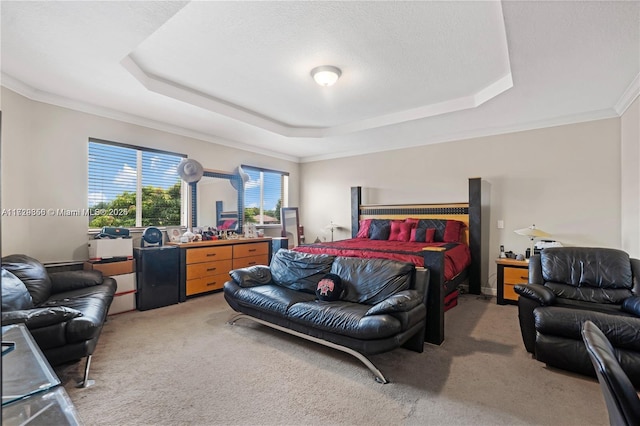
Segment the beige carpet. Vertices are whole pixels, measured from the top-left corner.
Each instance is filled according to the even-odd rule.
[[[532,359],[525,351],[521,342],[515,306],[497,306],[494,300],[472,295],[461,295],[459,305],[446,314],[446,342],[440,346],[426,345],[422,354],[400,349],[370,358],[392,383],[379,385],[365,366],[349,355],[246,321],[231,326],[226,323],[232,313],[221,293],[193,299],[178,305],[142,312],[132,312],[109,317],[93,358],[91,376],[97,383],[88,389],[75,389],[73,380],[81,376],[83,362],[56,368],[85,425],[259,425],[286,424],[411,425],[415,424],[506,425],[530,424],[563,425],[609,424],[606,410],[597,380],[551,369]]]

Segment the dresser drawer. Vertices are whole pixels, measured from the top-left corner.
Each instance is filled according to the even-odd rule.
[[[233,258],[239,258],[262,255],[268,256],[269,247],[268,243],[263,242],[261,243],[257,243],[241,244],[234,246],[233,251]]]
[[[223,260],[211,262],[197,263],[187,265],[187,272],[186,278],[187,280],[220,274],[227,274],[232,268],[232,262],[231,258],[226,260]]]
[[[263,255],[253,256],[249,257],[235,258],[233,260],[233,269],[237,269],[257,265],[268,265],[268,253]]]
[[[503,289],[503,298],[507,300],[516,301],[518,300],[519,296],[515,291],[514,288],[515,284],[507,283],[505,283]]]
[[[504,284],[524,284],[528,283],[528,269],[520,268],[504,267]]]
[[[230,279],[228,273],[219,274],[192,279],[188,279],[186,282],[186,296],[189,296],[210,291],[222,289],[225,282]]]
[[[188,249],[186,253],[186,263],[189,264],[213,261],[221,260],[232,259],[233,255],[233,246],[220,246],[218,247],[209,247]]]

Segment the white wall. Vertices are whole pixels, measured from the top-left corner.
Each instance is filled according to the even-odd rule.
[[[3,87],[2,100],[1,205],[3,209],[50,209],[81,209],[87,207],[87,142],[90,137],[186,154],[200,162],[206,168],[232,172],[240,163],[289,172],[291,177],[290,198],[292,204],[298,205],[299,165],[296,163],[168,133],[29,100]],[[25,253],[45,262],[54,261],[83,260],[88,258],[87,241],[87,229],[88,221],[86,217],[18,217],[2,216],[2,254]]]
[[[468,177],[481,177],[490,185],[490,252],[484,270],[491,274],[487,282],[483,282],[486,291],[495,291],[495,261],[501,244],[517,253],[523,253],[530,244],[527,238],[515,234],[513,230],[535,224],[565,245],[621,247],[620,226],[620,120],[616,118],[426,146],[339,159],[301,164],[301,222],[305,227],[306,240],[313,241],[317,236],[331,238],[322,228],[332,220],[345,228],[336,231],[336,239],[350,237],[350,186],[363,186],[363,203],[468,202]],[[504,220],[505,229],[497,229],[497,219]]]
[[[621,204],[622,208],[621,229],[622,249],[628,252],[632,257],[640,258],[640,96],[626,109],[621,118]]]

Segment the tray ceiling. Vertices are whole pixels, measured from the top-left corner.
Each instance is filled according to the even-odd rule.
[[[299,161],[306,161],[427,144],[487,134],[614,116],[637,95],[640,66],[640,2],[125,2],[1,2],[2,19],[2,85],[31,98],[228,145]],[[310,70],[319,65],[337,65],[343,73],[333,87],[320,87],[311,79]]]

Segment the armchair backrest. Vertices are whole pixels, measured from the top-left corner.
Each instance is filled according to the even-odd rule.
[[[557,248],[546,248],[538,255],[532,256],[529,267],[530,273],[529,279],[530,283],[542,284],[552,290],[556,296],[564,298],[597,303],[606,303],[619,304],[625,299],[638,293],[638,283],[632,267],[632,262],[627,253],[621,250],[605,248],[581,247],[561,247]]]
[[[52,283],[44,265],[37,260],[29,256],[22,254],[13,254],[2,258],[2,267],[9,271],[23,282],[31,296],[34,306],[38,306],[46,301],[51,296]]]
[[[583,323],[582,335],[589,357],[594,367],[606,404],[611,425],[640,425],[640,400],[633,385],[621,367],[612,346],[602,331],[592,322],[588,320]]]

